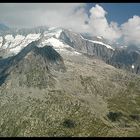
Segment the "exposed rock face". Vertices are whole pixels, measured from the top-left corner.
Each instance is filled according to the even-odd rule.
[[[91,40],[85,39],[79,34],[76,34],[70,31],[66,30],[63,32],[62,32],[59,38],[63,40],[65,43],[69,44],[69,45],[77,50],[82,53],[90,56],[95,56],[103,60],[105,60],[105,61],[111,57],[113,53],[113,49],[109,49],[104,45],[97,43],[95,43],[95,42]]]
[[[132,71],[132,67],[131,69],[132,64],[135,65],[135,68],[133,72],[138,73],[136,74],[140,73],[139,69],[140,65],[140,52],[136,49],[138,48],[133,49],[129,47],[127,48],[119,49],[119,48],[114,50],[114,49],[107,48],[105,45],[97,43],[94,43],[97,41],[87,40],[89,39],[84,39],[80,34],[76,34],[68,30],[64,30],[66,31],[62,32],[59,38],[63,40],[66,44],[70,44],[69,45],[77,50],[82,53],[89,56],[93,56],[103,60],[108,64],[110,64],[116,67],[117,68],[122,68],[127,70]]]
[[[120,68],[128,70],[137,74],[139,74],[140,73],[139,69],[140,65],[140,53],[137,51],[129,51],[129,49],[119,49],[121,50],[117,49],[119,50],[115,50],[112,56],[108,62],[107,60],[107,63],[112,65],[116,67],[116,68]],[[134,65],[134,69],[133,70],[132,65]]]

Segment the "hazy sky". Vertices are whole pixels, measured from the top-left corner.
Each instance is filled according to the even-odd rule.
[[[90,33],[94,35],[102,36],[112,42],[122,38],[125,44],[133,44],[140,45],[140,5],[139,3],[135,4],[129,3],[131,4],[120,3],[116,4],[112,3],[97,3],[99,4],[91,3],[0,3],[0,22],[12,27],[31,27],[44,25],[53,26],[57,26],[61,27],[70,28],[78,32],[86,32]]]

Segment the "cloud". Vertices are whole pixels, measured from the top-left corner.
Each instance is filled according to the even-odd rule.
[[[128,45],[129,44],[134,44],[139,45],[140,43],[140,38],[139,40],[140,32],[140,17],[138,16],[133,16],[132,18],[128,19],[128,21],[121,25],[119,25],[115,22],[111,21],[112,22],[108,22],[106,16],[108,13],[99,4],[97,4],[90,9],[87,9],[87,4],[83,3],[29,3],[1,3],[0,6],[0,22],[5,23],[10,26],[17,27],[32,27],[44,25],[51,26],[55,26],[60,27],[69,28],[77,32],[84,32],[89,33],[96,36],[103,36],[103,37],[111,42],[114,42],[119,39],[123,37],[124,43]]]
[[[123,38],[124,38],[124,43],[128,45],[128,44],[139,45],[140,45],[140,17],[135,15],[136,16],[131,17],[133,18],[128,19],[128,21],[121,25]]]
[[[117,23],[115,22],[108,23],[107,18],[106,20],[106,15],[107,13],[102,7],[97,4],[96,4],[94,8],[93,6],[90,10],[90,14],[89,21],[90,32],[91,32],[95,35],[102,36],[106,39],[107,39],[113,42],[114,41],[121,37],[121,33],[120,28],[119,28]]]
[[[0,4],[0,20],[5,23],[11,26],[20,27],[28,27],[44,25],[57,26],[68,26],[69,24],[71,25],[77,22],[77,24],[81,24],[78,22],[83,22],[84,17],[81,16],[85,16],[83,12],[85,11],[83,10],[82,10],[86,4],[80,3],[38,3],[15,3],[3,4],[4,3]],[[79,10],[79,14],[78,12]],[[72,18],[73,16],[73,20]]]
[[[90,10],[91,16],[93,19],[96,18],[94,19],[99,18],[104,18],[106,16],[104,15],[108,13],[102,8],[102,7],[97,4],[96,4],[94,8],[93,6]]]

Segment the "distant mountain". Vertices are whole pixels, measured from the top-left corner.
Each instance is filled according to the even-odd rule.
[[[0,50],[4,52],[5,49],[5,53],[2,53],[4,55],[8,56],[16,54],[20,52],[20,50],[27,46],[27,45],[33,41],[39,40],[40,44],[46,45],[44,44],[48,45],[48,44],[58,48],[58,49],[62,49],[65,47],[75,51],[73,50],[78,51],[85,54],[88,53],[89,55],[93,55],[97,56],[98,55],[95,49],[98,49],[102,48],[106,50],[105,52],[109,50],[106,48],[110,48],[108,49],[112,50],[114,49],[110,46],[100,41],[97,41],[89,40],[83,37],[79,34],[68,30],[67,29],[57,28],[49,28],[45,27],[47,28],[43,28],[29,29],[26,30],[22,29],[17,31],[16,35],[10,34],[5,35],[0,37]],[[96,52],[93,52],[92,48],[94,48],[94,51]],[[99,50],[101,53],[103,52]],[[63,46],[65,46],[64,47],[60,47]],[[95,47],[92,47],[93,46]],[[100,45],[100,48],[99,47]]]
[[[4,24],[0,23],[0,31],[6,31],[10,29],[9,27]]]
[[[118,47],[109,45],[109,43],[103,37],[97,36],[92,36],[88,34],[82,34],[74,32],[74,31],[62,28],[51,28],[44,26],[40,26],[40,27],[25,29],[11,30],[7,30],[9,31],[2,33],[4,34],[0,36],[0,57],[5,58],[16,55],[17,54],[30,43],[34,41],[37,41],[38,47],[42,47],[46,45],[53,46],[54,49],[61,54],[82,55],[86,55],[88,56],[97,58],[102,60],[108,64],[110,64],[118,68],[123,68],[132,71],[131,67],[133,63],[137,68],[139,65],[139,55],[140,50],[135,46],[127,46],[129,47],[122,46]],[[118,45],[120,44],[115,44]]]

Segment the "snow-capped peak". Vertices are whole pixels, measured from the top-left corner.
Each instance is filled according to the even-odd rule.
[[[7,50],[7,54],[6,56],[16,55],[17,54],[25,47],[30,43],[38,40],[38,47],[42,47],[46,45],[50,45],[54,47],[59,53],[63,52],[66,54],[72,54],[70,55],[76,54],[80,55],[82,53],[78,53],[80,52],[77,48],[79,47],[72,47],[73,43],[76,43],[76,44],[73,45],[79,45],[76,42],[79,38],[81,41],[81,45],[82,45],[82,41],[85,40],[92,43],[97,44],[99,44],[105,46],[106,48],[114,50],[110,45],[106,44],[101,41],[97,41],[84,38],[83,36],[78,33],[76,33],[72,31],[61,28],[60,28],[53,27],[48,29],[43,32],[39,33],[30,33],[26,35],[22,35],[18,34],[14,37],[12,34],[8,34],[2,37],[0,37],[0,47],[1,49],[5,49]],[[82,48],[82,52],[85,51],[83,48],[85,47],[83,46],[80,47]],[[65,32],[65,34],[62,34],[62,32]],[[101,37],[97,36],[99,37],[97,38],[103,38]],[[83,45],[85,44],[84,42]],[[70,43],[67,43],[68,42]]]

